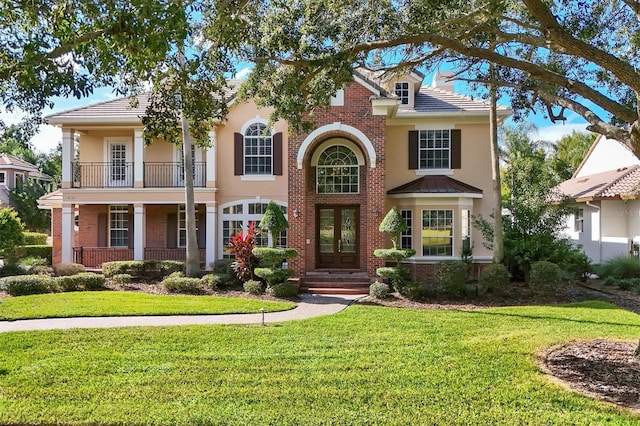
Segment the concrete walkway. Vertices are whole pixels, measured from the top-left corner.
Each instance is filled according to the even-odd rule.
[[[106,328],[140,326],[166,326],[189,325],[218,324],[262,324],[262,313],[255,314],[196,315],[148,316],[96,317],[57,318],[9,321],[0,321],[0,332],[85,328]],[[332,296],[302,294],[296,307],[291,310],[264,314],[265,323],[273,323],[311,318],[340,312],[356,300],[364,296],[358,295],[330,295]]]

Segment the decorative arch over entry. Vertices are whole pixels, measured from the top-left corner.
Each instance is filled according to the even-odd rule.
[[[373,145],[367,136],[362,132],[356,128],[336,121],[335,123],[324,125],[315,130],[307,136],[301,145],[297,155],[297,168],[302,169],[303,165],[303,161],[306,154],[312,143],[320,136],[326,133],[333,132],[340,132],[348,134],[352,136],[362,143],[364,146],[370,161],[370,167],[375,169],[377,158],[376,153]]]

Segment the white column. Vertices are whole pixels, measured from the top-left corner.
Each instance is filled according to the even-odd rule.
[[[216,180],[217,159],[215,150],[216,150],[217,135],[215,130],[209,131],[209,145],[206,151],[206,187],[214,187]]]
[[[134,236],[133,234],[134,242],[133,246],[134,254],[134,260],[144,260],[145,240],[145,210],[144,205],[140,204],[134,204]]]
[[[134,187],[139,188],[144,187],[144,142],[142,134],[143,133],[142,129],[135,129],[134,134]]]
[[[74,228],[74,215],[73,206],[69,205],[65,205],[62,207],[61,240],[61,263],[73,263],[73,250]]]
[[[212,264],[216,259],[217,212],[217,208],[215,204],[207,204],[206,209],[206,243],[205,256],[206,270],[213,270]]]
[[[64,128],[62,133],[62,188],[68,188],[72,187],[72,164],[74,157],[74,145],[75,131],[74,129]]]

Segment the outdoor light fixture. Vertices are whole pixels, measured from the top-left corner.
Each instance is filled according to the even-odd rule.
[[[260,311],[262,315],[262,326],[263,326],[267,325],[265,323],[265,308],[260,308]]]
[[[299,213],[298,209],[295,209],[294,208],[293,213],[294,218],[298,218],[299,217]]]

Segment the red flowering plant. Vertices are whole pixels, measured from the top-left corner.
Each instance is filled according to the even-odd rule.
[[[243,281],[247,281],[255,278],[254,271],[255,268],[258,264],[258,260],[252,251],[256,246],[256,237],[255,222],[250,222],[246,233],[240,231],[230,238],[229,242],[230,252],[235,256],[235,260],[232,264],[231,267],[239,279]]]

